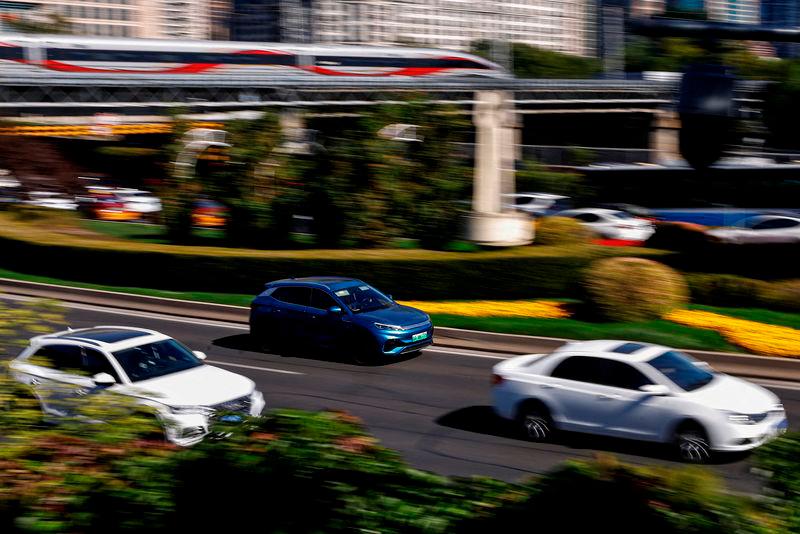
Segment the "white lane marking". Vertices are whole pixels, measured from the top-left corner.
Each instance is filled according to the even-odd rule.
[[[147,312],[140,312],[115,308],[111,308],[91,305],[80,304],[58,301],[58,303],[66,308],[105,313],[134,317],[167,321],[174,322],[246,331],[250,330],[248,326],[225,322],[187,318],[163,314]],[[8,300],[24,301],[41,300],[41,298],[2,294],[0,298]]]
[[[305,375],[305,373],[299,372],[280,369],[271,368],[247,365],[228,362],[224,362],[215,360],[206,360],[207,363],[218,365],[228,366],[253,370],[283,374],[298,375]]]
[[[475,353],[442,348],[427,348],[422,350],[425,352],[430,352],[454,355],[498,360],[503,360],[511,358],[517,355],[498,355],[490,353]]]

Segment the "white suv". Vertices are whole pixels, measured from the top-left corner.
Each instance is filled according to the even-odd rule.
[[[569,343],[551,353],[520,356],[503,361],[493,368],[493,400],[496,413],[502,417],[517,421],[530,439],[540,441],[548,440],[556,429],[674,444],[684,461],[706,462],[713,451],[743,451],[757,447],[787,429],[786,413],[778,397],[766,389],[737,378],[714,372],[706,364],[668,347],[634,342],[599,340]]]
[[[138,402],[154,409],[168,440],[176,444],[186,446],[199,442],[208,432],[211,421],[217,412],[225,412],[226,420],[238,420],[243,415],[258,416],[264,409],[264,398],[250,379],[203,363],[204,353],[192,351],[168,336],[151,330],[113,326],[100,326],[92,328],[71,330],[31,338],[29,346],[9,364],[14,377],[20,382],[29,386],[33,395],[38,399],[45,416],[68,416],[70,398],[80,397],[90,399],[92,393],[108,391],[132,397]]]

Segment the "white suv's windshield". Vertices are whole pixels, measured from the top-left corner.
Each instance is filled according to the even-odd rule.
[[[365,284],[351,286],[335,291],[335,295],[354,313],[368,312],[391,307],[393,303],[390,299],[371,287]]]
[[[162,376],[202,365],[201,361],[187,348],[173,339],[160,341],[118,351],[113,354],[131,381],[136,382]]]
[[[694,364],[690,358],[679,352],[675,351],[667,351],[649,362],[650,365],[655,368],[677,385],[686,391],[692,391],[704,386],[713,380],[714,375]]]

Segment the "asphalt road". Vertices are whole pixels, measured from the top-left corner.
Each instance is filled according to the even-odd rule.
[[[282,355],[262,353],[251,346],[246,326],[77,305],[69,305],[67,312],[68,325],[75,328],[104,324],[146,327],[161,331],[182,341],[191,348],[208,353],[207,362],[250,377],[264,393],[268,408],[288,407],[311,410],[342,409],[360,417],[385,446],[399,451],[411,466],[443,474],[463,476],[482,475],[513,481],[549,471],[569,458],[590,458],[599,453],[611,453],[624,461],[636,464],[680,465],[661,447],[620,440],[602,439],[586,436],[569,436],[557,443],[537,444],[519,439],[513,429],[493,417],[490,407],[489,385],[491,367],[506,355],[433,346],[418,357],[381,366],[367,367],[350,364],[344,356],[311,351]],[[723,477],[731,491],[756,492],[760,486],[758,479],[750,473],[751,462],[748,455],[725,456],[710,467]],[[790,428],[800,428],[800,384],[765,384],[780,396],[788,411]]]

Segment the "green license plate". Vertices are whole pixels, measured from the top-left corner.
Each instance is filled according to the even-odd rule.
[[[412,341],[417,341],[425,339],[429,336],[427,332],[421,332],[423,333],[414,334],[412,337]]]

